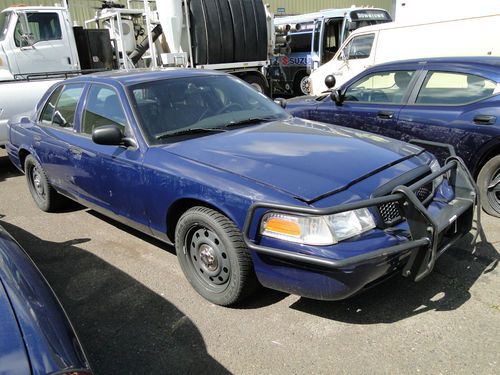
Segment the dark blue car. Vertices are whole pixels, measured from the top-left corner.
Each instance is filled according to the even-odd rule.
[[[216,304],[229,305],[242,299],[260,285],[316,299],[331,300],[345,298],[398,271],[418,280],[430,273],[437,257],[470,230],[476,199],[473,181],[459,158],[452,158],[442,167],[431,154],[419,147],[372,134],[291,117],[283,109],[242,81],[230,75],[208,71],[174,69],[164,71],[109,73],[69,79],[52,87],[43,98],[32,116],[10,124],[9,158],[25,173],[32,196],[41,210],[50,211],[56,209],[64,195],[119,221],[169,243],[174,243],[181,267],[191,284],[202,296]]]
[[[74,331],[66,315],[53,292],[30,258],[11,236],[0,225],[0,373],[12,375],[41,374],[39,375],[54,374],[91,375],[90,368]]]
[[[443,58],[401,61],[379,65],[366,70],[344,84],[330,96],[329,93],[316,97],[299,98],[288,101],[287,108],[295,116],[363,130],[406,141],[417,139],[448,143],[455,147],[457,155],[461,157],[477,181],[480,191],[483,209],[489,214],[500,217],[500,57],[478,57],[474,58]],[[439,156],[439,151],[431,150]]]

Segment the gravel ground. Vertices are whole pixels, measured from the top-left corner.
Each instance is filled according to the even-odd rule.
[[[398,276],[356,297],[341,302],[319,302],[264,289],[238,308],[223,308],[210,304],[196,294],[183,276],[172,248],[104,217],[96,212],[76,205],[61,213],[47,214],[37,209],[28,192],[24,176],[17,172],[1,151],[0,156],[0,222],[20,243],[32,257],[59,297],[75,327],[96,374],[231,373],[241,374],[428,373],[500,374],[500,280],[497,267],[500,245],[500,220],[483,215],[484,232],[476,249],[468,244],[469,237],[443,255],[430,276],[416,284]]]

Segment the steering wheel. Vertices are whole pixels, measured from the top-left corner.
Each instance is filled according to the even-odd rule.
[[[385,93],[381,90],[374,90],[370,92],[370,98],[369,98],[371,102],[388,102],[389,100],[389,99]]]
[[[229,112],[227,111],[231,108],[234,108],[238,110],[243,110],[243,108],[240,104],[236,103],[229,103],[214,113],[217,115],[218,114]]]

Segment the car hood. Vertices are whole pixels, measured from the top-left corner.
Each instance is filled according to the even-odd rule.
[[[412,156],[422,152],[421,148],[391,139],[365,132],[296,118],[291,118],[280,121],[275,121],[256,126],[248,126],[224,132],[196,138],[163,146],[169,152],[230,172],[287,193],[300,200],[309,202],[320,196],[338,191],[374,173]]]

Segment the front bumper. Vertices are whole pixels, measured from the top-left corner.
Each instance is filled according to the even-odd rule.
[[[399,185],[388,195],[321,209],[308,207],[287,206],[278,204],[259,202],[252,205],[247,216],[243,230],[243,238],[246,246],[258,255],[271,261],[266,263],[259,259],[256,268],[269,266],[274,268],[278,262],[284,267],[301,269],[300,278],[311,277],[317,281],[304,280],[305,289],[298,280],[298,273],[285,283],[281,283],[276,276],[273,281],[268,277],[271,272],[256,272],[263,285],[285,291],[310,297],[331,300],[345,298],[397,269],[402,269],[403,275],[418,281],[427,276],[433,269],[437,258],[471,230],[474,212],[477,212],[478,227],[480,215],[478,190],[472,177],[461,159],[451,155],[441,169],[409,186]],[[377,249],[342,259],[335,259],[263,245],[257,229],[263,215],[270,210],[274,212],[292,213],[296,215],[329,215],[361,208],[373,209],[388,202],[397,202],[402,209],[408,228],[408,239],[401,239],[398,244]],[[428,202],[422,202],[417,198],[416,191],[440,176],[444,176],[453,193],[448,199],[435,202],[441,209],[432,211],[425,206]],[[344,283],[340,289],[335,284],[336,280]],[[350,280],[347,284],[342,280],[346,277]],[[284,276],[283,267],[279,273]],[[352,241],[354,247],[357,241]]]

